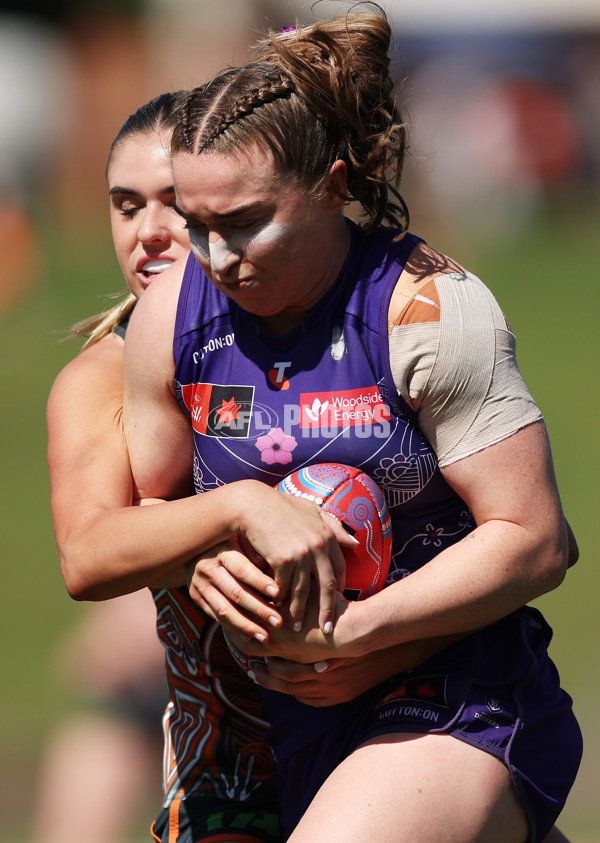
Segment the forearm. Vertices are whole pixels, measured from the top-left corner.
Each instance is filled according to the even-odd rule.
[[[364,602],[351,605],[336,629],[344,640],[342,651],[344,655],[360,655],[396,644],[443,635],[462,634],[491,624],[556,586],[562,581],[566,567],[566,542],[561,535],[542,541],[528,535],[525,528],[509,523],[492,521],[483,525],[457,544],[445,550],[419,570]]]
[[[570,553],[567,528],[556,485],[546,430],[542,422],[528,426],[498,443],[443,468],[444,478],[471,510],[478,527],[461,541],[443,551],[417,571],[372,598],[373,605],[357,604],[346,614],[351,623],[348,631],[355,654],[378,650],[381,646],[440,635],[460,633],[488,625],[559,585],[565,576]]]
[[[185,585],[185,578],[178,568],[204,550],[234,534],[235,530],[236,499],[246,491],[232,484],[201,495],[191,496],[180,500],[157,503],[151,506],[130,506],[114,508],[97,508],[67,522],[58,523],[56,533],[63,575],[69,593],[77,600],[104,600],[152,585]]]
[[[332,636],[323,636],[313,622],[300,633],[289,632],[285,623],[281,629],[271,632],[267,645],[248,645],[242,648],[254,655],[274,655],[303,663],[313,662],[329,658],[355,658],[409,643],[447,636],[460,636],[492,623],[559,584],[566,569],[567,543],[560,535],[542,539],[529,535],[524,528],[511,523],[491,521],[481,526],[464,539],[441,553],[414,573],[363,601],[353,603],[339,600],[338,617]]]

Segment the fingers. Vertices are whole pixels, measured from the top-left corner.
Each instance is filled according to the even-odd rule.
[[[214,584],[218,586],[224,598],[226,603],[247,614],[251,615],[275,628],[279,627],[282,623],[282,616],[273,603],[264,599],[260,593],[253,588],[240,581],[229,572],[228,565],[235,569],[239,560],[230,558],[235,555],[240,556],[234,551],[227,551],[221,554],[222,565],[219,575]],[[225,616],[219,612],[219,617],[232,624],[229,613]]]
[[[203,610],[229,630],[233,630],[262,642],[268,638],[268,627],[276,628],[283,623],[282,616],[273,603],[265,599],[252,583],[265,587],[265,581],[272,584],[272,580],[254,567],[234,543],[227,543],[212,551],[215,555],[205,555],[195,562],[190,576],[190,566],[188,565],[189,588],[190,596]]]
[[[263,628],[254,617],[247,616],[239,606],[228,598],[219,590],[210,585],[203,584],[200,590],[194,581],[190,589],[190,595],[203,611],[229,631],[235,631],[245,640],[253,638],[261,642],[267,640],[268,634],[266,627],[268,620]]]
[[[314,664],[303,665],[277,658],[271,657],[266,659],[266,668],[256,667],[251,673],[251,677],[262,687],[291,695],[303,703],[315,707],[329,706],[340,702],[347,701],[349,697],[336,678],[328,675],[348,660],[344,659],[329,659],[325,662],[318,662]]]
[[[355,546],[356,540],[347,533],[340,522],[325,513],[313,502],[303,498],[287,495],[259,483],[256,493],[243,499],[243,509],[239,522],[239,531],[267,563],[279,591],[279,601],[286,601],[292,628],[301,630],[305,615],[311,580],[318,582],[320,607],[319,622],[322,630],[332,631],[335,620],[335,591],[344,588],[345,564],[342,549]]]
[[[318,623],[321,630],[326,634],[331,634],[335,625],[337,592],[342,592],[345,584],[345,562],[341,542],[347,547],[356,546],[356,540],[347,533],[339,521],[316,507],[322,529],[319,541],[313,540],[312,549],[296,567],[293,572],[289,587],[289,615],[295,631],[301,631],[311,588],[312,578],[317,582],[319,607]]]
[[[274,579],[261,570],[266,564],[256,551],[246,542],[242,546],[238,537],[234,537],[227,543],[223,545],[218,557],[221,564],[235,579],[246,584],[251,588],[263,594],[270,599],[275,600],[279,597],[280,591],[278,586]]]
[[[295,684],[315,680],[315,674],[320,674],[334,671],[349,660],[345,658],[330,658],[312,663],[307,664],[303,664],[276,657],[267,657],[265,660],[270,677],[277,679],[283,680],[291,684]]]
[[[307,603],[311,588],[311,572],[310,568],[302,567],[302,565],[298,565],[293,572],[290,588],[289,609],[289,615],[292,627],[297,632],[301,630],[304,619]]]
[[[335,534],[328,546],[328,565],[321,567],[317,566],[316,577],[319,589],[319,625],[325,634],[331,634],[335,625],[337,594],[343,592],[345,581],[345,559],[338,539]],[[330,516],[323,515],[327,522],[333,522],[337,528],[341,530],[345,538],[350,538],[354,542],[353,537],[349,536],[338,521]]]
[[[341,548],[350,549],[356,548],[360,543],[343,525],[337,518],[330,513],[325,511],[321,511],[321,515],[334,534]],[[345,574],[345,565],[343,570]]]

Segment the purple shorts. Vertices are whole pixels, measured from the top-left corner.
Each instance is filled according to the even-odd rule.
[[[529,823],[531,843],[542,841],[559,816],[576,776],[582,753],[582,738],[569,695],[561,689],[557,671],[546,650],[553,633],[537,609],[525,607],[501,621],[454,644],[414,670],[396,676],[351,703],[318,710],[297,703],[271,718],[272,726],[267,735],[276,757],[282,818],[286,834],[290,834],[325,779],[353,750],[377,735],[396,733],[447,733],[497,757],[506,764]],[[298,726],[306,720],[311,725],[310,741],[307,730]],[[270,695],[264,699],[270,712],[274,700]]]

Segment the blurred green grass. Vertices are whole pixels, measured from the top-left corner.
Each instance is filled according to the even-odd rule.
[[[30,804],[42,739],[68,702],[55,678],[51,654],[58,637],[85,608],[69,600],[62,582],[50,519],[46,458],[45,405],[54,376],[79,349],[79,341],[61,342],[61,331],[76,320],[106,307],[105,295],[120,289],[122,281],[103,220],[98,235],[76,240],[46,225],[43,236],[44,273],[33,293],[0,323],[0,434],[1,448],[0,539],[4,555],[4,597],[0,619],[0,648],[3,692],[0,696],[0,744],[3,748],[0,770],[0,813],[4,818],[0,841],[23,839],[25,806]],[[573,695],[587,745],[582,770],[560,824],[576,843],[600,842],[600,807],[597,796],[600,743],[600,674],[595,664],[600,640],[596,618],[600,572],[597,566],[598,462],[595,436],[600,428],[597,327],[600,208],[575,202],[544,211],[521,240],[478,247],[465,256],[441,238],[429,237],[431,244],[461,260],[493,289],[517,335],[520,368],[548,423],[565,510],[579,540],[581,559],[560,589],[537,602],[556,631],[551,650],[567,690]],[[414,230],[428,236],[423,227]]]

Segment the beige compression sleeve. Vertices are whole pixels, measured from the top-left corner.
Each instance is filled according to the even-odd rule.
[[[452,272],[437,277],[424,286],[411,298],[397,318],[390,334],[390,356],[393,376],[399,394],[417,411],[419,426],[435,451],[440,465],[447,465],[509,436],[526,425],[541,419],[541,414],[524,383],[516,362],[516,341],[493,295],[478,278],[466,272]]]

